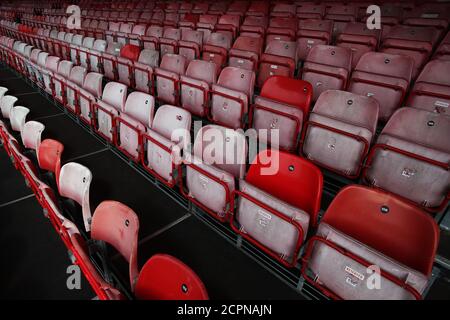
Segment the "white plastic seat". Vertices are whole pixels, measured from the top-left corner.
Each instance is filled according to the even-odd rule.
[[[151,173],[168,186],[173,187],[177,181],[178,168],[181,163],[181,152],[186,144],[190,142],[191,113],[181,108],[169,105],[162,105],[156,112],[151,128],[144,137],[144,143],[146,147],[146,153],[144,156],[144,167]]]

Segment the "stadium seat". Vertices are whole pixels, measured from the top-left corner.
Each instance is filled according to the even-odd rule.
[[[142,48],[144,47],[142,40],[142,37],[145,36],[146,31],[148,27],[144,24],[137,24],[135,25],[134,25],[132,30],[130,34],[128,34],[128,43]]]
[[[189,62],[200,57],[200,53],[202,48],[203,40],[203,35],[201,31],[195,30],[183,29],[181,39],[178,43],[178,49],[180,55],[185,57],[188,62]]]
[[[143,160],[144,168],[157,177],[162,182],[172,188],[177,182],[178,169],[181,163],[181,153],[186,145],[190,142],[190,138],[191,116],[189,112],[181,108],[169,105],[162,105],[156,112],[151,127],[143,137],[143,143],[146,148]]]
[[[9,119],[11,110],[14,106],[14,105],[18,100],[19,99],[15,97],[10,95],[4,95],[1,99],[0,103],[0,107],[2,115],[4,119]]]
[[[82,46],[80,46],[78,50],[79,60],[80,65],[88,70],[90,70],[89,50],[93,49],[94,45],[95,39],[91,37],[85,37],[83,40]]]
[[[350,48],[352,51],[352,69],[354,69],[362,55],[367,52],[372,51],[376,51],[380,37],[380,30],[376,29],[370,30],[365,23],[358,23],[347,23],[342,32],[338,37],[336,41],[337,46]]]
[[[437,30],[431,27],[421,27],[397,25],[391,28],[389,32],[383,40],[380,51],[384,53],[405,55],[411,57],[414,61],[414,65],[412,75],[412,79],[415,79],[429,58],[433,49],[437,42],[439,36]]]
[[[215,25],[216,25],[218,20],[218,16],[214,15],[204,14],[206,15],[200,15],[196,24],[196,29],[197,31],[201,31],[203,34],[203,41],[205,44],[212,33],[213,33],[215,29]]]
[[[326,211],[315,236],[310,239],[303,260],[302,274],[307,281],[332,299],[365,300],[376,300],[419,299],[427,286],[430,277],[439,239],[439,228],[432,218],[416,207],[408,204],[395,197],[378,190],[356,185],[351,185],[341,190]],[[376,272],[380,277],[379,282],[371,281]]]
[[[299,29],[297,33],[297,59],[300,61],[304,61],[312,47],[316,45],[321,44],[328,45],[331,41],[333,26],[333,22],[329,20],[307,19],[299,20]]]
[[[53,85],[54,92],[53,93],[54,98],[60,103],[64,105],[66,104],[66,97],[65,93],[64,84],[70,76],[71,71],[73,67],[73,62],[65,60],[59,62],[57,72],[51,76],[51,81]]]
[[[11,128],[12,130],[20,133],[22,130],[26,121],[27,114],[31,111],[27,108],[22,106],[15,106],[11,109],[10,114],[10,122]]]
[[[33,150],[38,157],[39,154],[39,149],[41,142],[42,137],[42,133],[45,129],[45,127],[42,123],[35,121],[27,121],[24,125],[21,132],[21,139],[24,147],[28,149]]]
[[[139,272],[137,259],[138,247],[139,220],[135,212],[125,205],[119,202],[110,200],[101,202],[95,210],[92,218],[91,231],[91,238],[97,241],[101,241],[114,247],[126,261],[129,265],[129,278],[132,291],[138,279]],[[104,272],[110,272],[110,270],[104,270]],[[64,166],[61,173],[63,174]]]
[[[45,66],[46,67],[42,69],[42,76],[44,84],[44,89],[49,93],[54,95],[54,84],[52,83],[52,79],[56,73],[58,69],[59,61],[60,63],[60,58],[55,56],[48,56],[46,60]]]
[[[269,26],[266,30],[266,42],[267,44],[274,40],[291,41],[295,40],[295,36],[297,31],[298,23],[296,18],[290,17],[272,17],[269,21]]]
[[[211,98],[211,105],[210,120],[218,124],[226,126],[234,129],[243,128],[246,116],[248,112],[249,106],[252,102],[255,79],[255,72],[239,68],[231,67],[227,67],[222,70],[219,76],[217,83],[212,85]]]
[[[155,25],[151,25],[147,30],[144,37],[143,35],[141,38],[144,49],[160,50],[159,49],[159,39],[163,37],[163,28],[159,26]]]
[[[228,34],[213,32],[215,33],[211,33],[203,47],[202,56],[202,60],[210,61],[216,63],[220,67],[224,66],[227,60],[228,52],[230,50],[232,43],[232,37]]]
[[[135,86],[135,82],[133,70],[133,66],[134,62],[138,60],[140,53],[140,47],[130,44],[128,44],[121,48],[120,54],[117,58],[117,65],[118,81],[128,86]]]
[[[117,59],[120,55],[122,47],[122,45],[117,42],[108,42],[107,46],[106,51],[102,53],[101,57],[101,61],[103,65],[103,72],[106,78],[114,81],[118,80]]]
[[[218,66],[212,62],[200,60],[192,60],[187,67],[185,75],[180,77],[181,93],[181,106],[187,110],[192,114],[202,117],[206,116],[208,114],[210,97],[210,92],[212,85],[216,83],[217,80]]]
[[[377,52],[368,52],[361,57],[351,77],[347,90],[350,92],[375,98],[379,103],[380,108],[379,117],[379,121],[386,122],[395,110],[401,106],[405,97],[410,83],[414,60],[408,57]]]
[[[87,73],[86,69],[80,66],[74,66],[71,70],[69,78],[65,83],[64,87],[66,91],[66,106],[72,113],[79,114],[79,109],[78,109],[76,92],[79,87],[82,87]]]
[[[235,208],[235,213],[231,217],[230,223],[234,231],[284,265],[290,267],[295,266],[299,256],[300,248],[308,233],[309,228],[317,225],[322,193],[323,178],[319,169],[309,161],[292,154],[272,150],[260,152],[251,164],[244,181],[242,178],[239,183],[239,189],[233,191],[232,200],[230,208]],[[286,188],[286,186],[297,186],[294,188]],[[238,197],[237,203],[234,197]]]
[[[241,179],[244,177],[248,151],[247,144],[245,137],[241,132],[215,125],[208,125],[203,127],[199,130],[195,139],[192,154],[187,154],[184,163],[186,167],[186,179],[185,186],[181,185],[181,189],[184,195],[192,202],[204,210],[219,221],[223,222],[227,221],[230,207],[231,195],[235,188],[237,179]]]
[[[263,38],[259,37],[253,37],[239,36],[235,41],[232,47],[229,52],[229,61],[228,66],[241,68],[249,70],[256,71],[258,66],[259,58],[262,54],[263,42]]]
[[[115,119],[124,108],[127,95],[127,87],[123,84],[115,82],[108,82],[104,88],[101,99],[94,105],[94,119],[96,132],[111,143],[115,143],[115,136],[116,138],[115,129],[116,131]]]
[[[98,99],[102,96],[102,87],[103,75],[95,72],[91,72],[86,75],[81,87],[80,85],[77,89],[78,89],[77,93],[79,109],[77,114],[79,114],[81,120],[90,125],[91,125],[93,120],[93,116],[94,105]]]
[[[74,162],[70,162],[62,166],[59,177],[59,194],[74,201],[80,205],[82,209],[82,214],[84,225],[86,232],[91,231],[91,221],[90,198],[90,187],[92,179],[92,173],[88,168],[80,164]]]
[[[304,132],[302,151],[306,158],[320,166],[352,179],[358,178],[362,168],[364,160],[368,153],[373,138],[374,138],[377,126],[379,107],[378,103],[374,98],[362,96],[344,91],[329,90],[322,93],[316,103],[311,113]]]
[[[240,28],[240,36],[249,37],[258,37],[265,38],[265,35],[266,29],[268,25],[268,21],[267,16],[257,16],[249,15],[247,16],[246,16]]]
[[[429,112],[413,108],[401,108],[394,113],[382,131],[370,153],[367,161],[364,176],[365,182],[370,185],[399,195],[406,199],[431,211],[437,211],[445,207],[450,198],[449,191],[450,180],[449,165],[450,149],[446,138],[450,132],[450,118],[444,114]]]
[[[301,20],[312,19],[323,19],[326,9],[325,5],[322,4],[308,3],[303,4],[303,3],[299,6],[297,6],[296,13],[297,18]]]
[[[357,16],[357,8],[354,4],[350,3],[345,5],[341,3],[341,4],[332,5],[331,7],[327,9],[324,18],[326,20],[333,20],[333,37],[336,39],[343,30],[348,22],[356,22]]]
[[[178,85],[181,75],[184,75],[187,66],[187,62],[184,56],[173,54],[165,54],[162,58],[161,62],[160,67],[155,69],[155,74],[157,94],[157,98],[161,101],[170,104],[175,105],[179,105],[179,85]]]
[[[155,106],[155,102],[153,96],[140,92],[134,91],[128,96],[123,110],[117,118],[117,124],[118,132],[116,141],[118,148],[135,161],[138,162],[141,160],[142,150],[141,134],[146,132],[146,127],[150,128],[152,124]]]
[[[289,77],[293,77],[297,66],[297,50],[296,43],[291,41],[274,40],[267,44],[264,52],[261,56],[258,75],[257,84],[258,87],[262,87],[264,83],[270,76],[279,75]]]
[[[164,29],[163,35],[164,36],[159,39],[159,45],[161,57],[165,57],[163,56],[168,53],[173,54],[177,54],[178,52],[178,42],[181,38],[181,30],[176,28],[169,27]]]
[[[339,90],[343,90],[347,87],[347,82],[350,76],[352,57],[352,51],[348,48],[324,45],[316,45],[310,50],[303,66],[301,79],[302,79],[311,83],[313,87],[313,101],[316,101],[322,92],[332,89]]]
[[[442,40],[440,44],[436,50],[434,56],[433,54],[433,59],[448,60],[450,60],[450,33],[449,31],[443,40]]]
[[[163,254],[156,254],[149,259],[142,268],[136,283],[135,290],[135,295],[137,299],[144,300],[208,300],[208,295],[203,283],[193,270],[179,260],[171,256]]]
[[[58,188],[60,172],[61,170],[61,157],[64,150],[64,145],[58,141],[53,139],[46,139],[41,142],[40,141],[41,138],[39,133],[39,143],[37,149],[36,147],[37,158],[39,166],[42,170],[45,170],[53,175],[56,183],[56,187]],[[40,128],[38,126],[34,128]]]
[[[308,118],[313,92],[311,84],[304,81],[281,76],[271,76],[264,84],[259,95],[255,99],[250,112],[249,126],[257,131],[259,141],[268,145],[292,152],[296,152],[304,124]],[[272,140],[274,134],[276,140]],[[272,130],[279,130],[273,133]]]
[[[77,65],[81,63],[80,62],[79,50],[81,47],[83,43],[83,36],[78,34],[73,36],[70,46],[70,59],[73,63]]]
[[[140,54],[138,59],[133,66],[135,82],[135,86],[136,90],[141,91],[147,93],[154,94],[154,83],[153,85],[154,77],[154,69],[159,67],[159,52],[155,50],[149,49],[143,49]]]
[[[422,109],[432,112],[444,113],[445,114],[450,115],[449,111],[450,101],[450,61],[434,60],[428,63],[423,69],[416,81],[413,88],[410,92],[409,97],[406,103],[406,106]]]

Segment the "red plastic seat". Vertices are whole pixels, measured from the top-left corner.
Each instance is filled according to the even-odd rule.
[[[433,59],[448,60],[450,60],[450,33],[449,31],[443,40],[442,40],[440,44],[436,50],[434,56],[433,54]]]
[[[305,81],[281,76],[272,76],[266,81],[261,89],[260,95],[255,98],[255,103],[251,106],[249,126],[257,130],[259,142],[272,145],[291,152],[297,150],[298,144],[304,123],[308,118],[311,100],[313,92],[311,84]],[[272,140],[272,130],[278,130],[278,140]]]
[[[128,86],[135,86],[135,81],[133,71],[133,64],[138,60],[140,53],[140,47],[130,44],[128,44],[121,48],[119,57],[117,57],[117,65],[118,81]]]
[[[216,32],[229,35],[232,39],[235,39],[238,33],[240,25],[240,17],[237,15],[230,15],[226,14],[221,16],[220,17],[217,24],[216,23],[215,28]]]
[[[235,211],[231,218],[230,223],[234,231],[264,251],[284,265],[290,267],[296,265],[301,245],[305,239],[310,227],[316,226],[320,207],[323,181],[322,174],[316,166],[304,159],[292,154],[272,150],[268,150],[260,153],[250,166],[245,179],[240,181],[239,190],[234,190],[230,208],[235,208],[234,204],[237,204]],[[297,186],[292,188],[287,186]]]
[[[365,300],[378,299],[396,300],[419,299],[427,286],[430,277],[439,239],[439,228],[432,218],[416,207],[408,204],[395,197],[378,190],[352,184],[340,191],[326,211],[315,236],[310,239],[303,260],[302,274],[308,282],[333,299]],[[375,271],[380,277],[380,286],[375,288],[368,285]]]
[[[301,77],[302,79],[311,83],[313,87],[313,101],[317,100],[322,92],[332,89],[339,90],[343,90],[346,88],[348,79],[350,76],[352,57],[352,51],[348,48],[324,45],[315,45],[310,51],[304,63]]]
[[[129,270],[130,284],[133,291],[137,281],[139,273],[137,258],[138,240],[139,224],[139,220],[135,212],[124,204],[116,201],[102,201],[95,210],[92,218],[91,233],[91,238],[95,240],[102,241],[114,247],[129,264]]]

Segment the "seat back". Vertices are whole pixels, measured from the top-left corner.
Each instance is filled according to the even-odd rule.
[[[14,105],[17,101],[19,99],[15,97],[10,95],[6,95],[1,98],[0,105],[1,110],[3,118],[9,119],[11,110],[14,106]]]
[[[60,58],[55,56],[48,56],[48,57],[46,60],[45,65],[46,69],[55,73],[56,73],[58,69],[58,65],[60,60]]]
[[[34,150],[38,153],[39,147],[41,143],[41,138],[43,130],[44,132],[45,127],[42,123],[35,121],[29,121],[24,124],[21,134],[22,141],[25,148],[28,148]]]
[[[86,231],[90,232],[91,224],[90,195],[90,187],[92,179],[92,173],[88,168],[80,164],[73,162],[69,162],[62,167],[60,173],[58,186],[60,195],[73,200],[79,204],[82,208],[83,219]]]
[[[246,176],[245,180],[254,186],[293,206],[302,210],[309,214],[310,218],[310,223],[313,227],[317,224],[321,201],[323,182],[323,177],[321,171],[309,161],[292,154],[284,152],[272,150],[267,150],[259,153],[252,162]],[[296,188],[290,188],[286,186],[294,186],[295,184]]]
[[[127,98],[124,108],[124,113],[139,121],[147,127],[151,127],[154,114],[155,100],[153,96],[140,92],[136,91],[131,93]]]
[[[110,82],[108,83],[107,83],[103,91],[102,97],[102,101],[110,105],[116,109],[116,110],[123,111],[125,104],[127,93],[127,89],[126,85],[120,83],[114,82]]]
[[[312,91],[313,93],[312,85],[306,81],[294,79],[282,76],[272,76],[266,80],[261,89],[260,96],[267,99],[274,100],[301,110],[305,119],[309,113],[310,105],[312,98]]]
[[[135,289],[135,295],[138,299],[145,300],[207,300],[208,296],[207,292],[200,278],[189,267],[179,260],[169,255],[157,254],[150,258],[141,270]]]
[[[10,121],[11,127],[13,131],[21,132],[24,125],[26,121],[26,117],[30,111],[29,109],[22,106],[16,106],[11,109],[10,114]]]
[[[94,72],[89,72],[86,76],[83,83],[83,89],[84,89],[90,93],[96,98],[100,98],[102,95],[102,90],[103,74],[98,73]]]
[[[227,34],[220,33],[214,32],[215,33],[211,33],[207,40],[206,44],[208,45],[220,47],[225,49],[228,50],[231,48],[232,43],[232,39],[231,35]]]
[[[219,85],[229,89],[241,92],[247,95],[250,100],[253,94],[255,79],[255,73],[252,71],[234,67],[226,67],[221,72],[217,82]]]
[[[66,78],[69,78],[70,74],[71,71],[73,66],[73,62],[65,60],[59,62],[57,73],[62,76]]]
[[[246,167],[248,147],[245,137],[241,132],[231,129],[216,125],[208,125],[201,128],[197,134],[194,144],[193,153],[196,158],[202,160],[205,164],[212,165],[233,175],[235,178],[240,179],[244,176]]]
[[[200,60],[192,60],[189,64],[186,70],[186,76],[197,80],[201,80],[206,82],[210,85],[216,83],[217,77],[217,66],[213,63],[208,61]]]
[[[148,65],[152,67],[158,67],[159,65],[159,52],[155,50],[149,49],[143,49],[140,53],[138,60],[141,63]]]
[[[130,44],[128,44],[121,48],[120,53],[120,57],[126,58],[132,61],[137,61],[139,57],[140,53],[140,49],[138,46]]]
[[[39,146],[37,156],[38,154],[38,159],[39,167],[44,170],[54,173],[57,184],[59,184],[59,179],[61,168],[61,157],[64,150],[64,145],[57,140],[49,139],[45,139]]]
[[[84,81],[86,76],[87,71],[84,67],[78,66],[74,66],[71,71],[70,73],[69,80],[81,87],[82,87]]]
[[[91,238],[96,240],[103,241],[111,245],[125,258],[129,265],[130,284],[133,290],[138,276],[137,253],[138,241],[139,223],[139,219],[134,211],[122,203],[115,201],[104,201],[96,208],[92,220]]]
[[[179,142],[188,143],[190,140],[190,136],[189,132],[191,124],[191,114],[187,111],[181,108],[169,105],[163,105],[156,111],[152,126],[152,129],[167,139],[171,140],[172,142],[179,143]]]
[[[176,73],[176,74],[183,75],[186,69],[187,65],[187,63],[185,57],[180,55],[174,54],[165,54],[162,59],[160,66],[161,69]]]
[[[431,217],[418,208],[408,204],[401,200],[379,190],[356,185],[352,185],[345,188],[336,196],[328,208],[321,223],[326,223],[347,235],[397,261],[426,275],[431,275],[433,263],[439,240],[439,228]]]
[[[104,40],[98,39],[96,40],[95,40],[93,45],[93,49],[100,52],[105,52],[106,50],[107,45],[108,45],[106,41]]]

